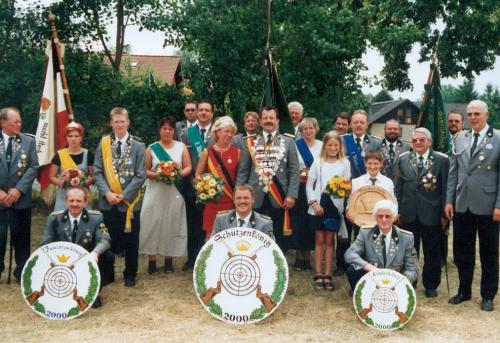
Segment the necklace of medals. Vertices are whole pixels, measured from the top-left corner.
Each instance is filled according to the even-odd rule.
[[[258,139],[254,139],[252,148],[255,158],[255,171],[259,177],[259,184],[264,186],[264,191],[268,191],[268,185],[272,184],[272,179],[284,157],[285,147],[285,141],[283,137],[276,135],[270,144],[257,144]],[[275,139],[279,139],[279,145],[274,145]]]

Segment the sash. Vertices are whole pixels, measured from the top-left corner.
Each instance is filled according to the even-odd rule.
[[[351,177],[354,178],[358,177],[366,173],[363,157],[356,144],[354,138],[352,134],[347,134],[342,136],[346,150],[348,159],[349,159],[351,166],[352,173]]]
[[[57,152],[59,156],[61,164],[61,169],[64,171],[70,169],[78,169],[78,167],[70,155],[68,149],[64,148],[65,149],[61,149]]]
[[[284,211],[283,234],[285,236],[290,236],[292,233],[292,229],[290,225],[290,216],[289,209],[285,209],[284,203],[286,195],[285,195],[283,190],[281,184],[275,174],[272,178],[272,183],[268,186],[269,192],[274,199]]]
[[[253,160],[252,148],[254,143],[255,135],[251,135],[253,136],[247,136],[246,141],[247,148]]]
[[[208,155],[207,159],[209,172],[220,177],[224,182],[225,186],[223,192],[233,201],[234,182],[231,178],[228,171],[223,162],[220,158],[215,152],[213,148],[209,148],[207,151]],[[218,171],[220,170],[216,167],[220,165],[220,169],[222,172],[222,176]]]
[[[161,162],[165,162],[172,161],[171,157],[165,149],[157,142],[150,146],[152,150],[157,157]],[[177,189],[181,195],[183,194],[182,189],[182,183],[181,183],[179,178],[178,177],[174,183],[174,184]]]
[[[188,138],[189,142],[191,145],[193,153],[196,159],[199,160],[199,158],[202,152],[206,147],[206,145],[200,134],[198,125],[194,125],[187,129]]]
[[[120,195],[123,191],[121,184],[120,184],[118,176],[114,168],[113,163],[111,144],[111,137],[108,135],[102,138],[101,146],[102,152],[103,164],[106,180],[112,192]],[[141,194],[140,190],[131,204],[130,201],[124,199],[123,201],[127,207],[126,216],[125,232],[130,232],[132,227],[131,221],[133,216],[133,210],[135,205],[140,199]]]
[[[301,156],[307,168],[311,168],[310,167],[314,161],[314,158],[311,152],[304,139],[302,138],[301,138],[295,141],[295,142],[297,149]]]

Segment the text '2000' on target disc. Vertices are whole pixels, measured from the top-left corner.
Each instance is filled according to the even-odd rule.
[[[245,324],[257,322],[269,316],[281,303],[285,295],[288,284],[288,269],[285,257],[275,242],[266,234],[250,228],[232,228],[214,235],[203,247],[198,255],[193,274],[194,287],[198,298],[206,310],[217,319],[234,324]]]
[[[371,327],[380,330],[393,330],[403,327],[412,317],[416,308],[416,294],[413,287],[408,279],[403,275],[393,270],[387,269],[378,269],[364,275],[357,284],[353,296],[353,301],[355,310],[358,317],[362,322]]]
[[[92,256],[83,248],[75,244],[67,242],[54,242],[41,247],[32,254],[26,263],[22,273],[21,289],[23,297],[32,310],[46,318],[56,320],[66,320],[80,316],[90,308],[98,295],[100,284],[100,276],[98,266]]]

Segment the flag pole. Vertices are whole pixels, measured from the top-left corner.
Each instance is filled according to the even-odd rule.
[[[49,12],[48,18],[51,28],[52,36],[56,49],[57,58],[60,66],[60,71],[63,91],[65,99],[67,112],[68,114],[68,118],[70,121],[74,121],[74,117],[73,110],[71,102],[70,97],[65,70],[64,62],[61,51],[61,47],[59,41],[57,33],[56,24],[55,26],[56,16],[51,12]]]
[[[440,39],[440,35],[438,35],[433,55],[432,56],[431,66],[436,63],[437,59],[437,52],[439,44]],[[422,104],[424,106],[428,103],[429,99],[429,93],[428,89],[425,89]],[[434,71],[432,67],[431,67],[429,73],[427,81],[428,86],[432,83]],[[422,125],[423,113],[422,109],[421,108],[418,119],[416,127],[420,127]]]

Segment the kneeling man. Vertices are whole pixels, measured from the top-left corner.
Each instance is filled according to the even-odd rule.
[[[43,245],[59,241],[71,242],[79,245],[88,251],[98,263],[101,276],[101,286],[106,284],[104,269],[110,268],[114,257],[110,250],[111,242],[110,236],[106,227],[103,221],[103,216],[100,212],[86,209],[87,201],[87,193],[83,188],[76,187],[67,189],[66,196],[66,210],[54,212],[49,215],[43,239]],[[101,307],[101,301],[98,296],[93,305],[94,308]]]
[[[380,200],[374,206],[373,211],[377,224],[376,226],[361,229],[356,239],[345,253],[345,260],[348,267],[347,272],[347,276],[352,289],[354,289],[358,281],[367,273],[378,268],[383,268],[392,269],[406,276],[413,285],[417,281],[419,271],[416,256],[413,234],[397,227],[393,223],[397,215],[397,209],[395,204],[389,200]]]
[[[212,232],[212,236],[224,230],[235,227],[251,228],[265,233],[274,239],[273,232],[273,227],[272,220],[268,217],[251,210],[255,201],[253,188],[247,184],[243,184],[235,187],[234,194],[234,198],[235,210],[226,211],[222,211],[217,214]]]

